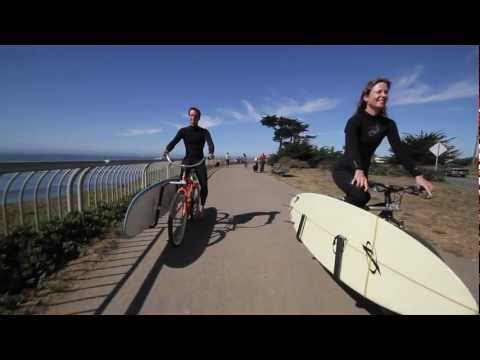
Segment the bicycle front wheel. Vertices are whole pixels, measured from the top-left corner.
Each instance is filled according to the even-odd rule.
[[[186,196],[182,193],[177,193],[174,198],[171,205],[168,218],[168,229],[169,241],[173,246],[178,247],[182,243],[184,236],[186,227],[187,219],[187,215],[184,210],[186,206]]]
[[[190,219],[194,221],[197,220],[199,211],[200,211],[200,189],[198,184],[194,189],[192,193],[191,204],[191,210]]]

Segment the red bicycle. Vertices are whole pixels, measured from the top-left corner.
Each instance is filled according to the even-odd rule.
[[[180,185],[171,203],[168,218],[168,229],[169,241],[173,246],[177,247],[182,243],[187,225],[187,220],[196,220],[198,217],[200,206],[200,185],[194,171],[185,171],[188,169],[201,165],[205,160],[205,158],[195,164],[191,165],[175,164],[166,153],[165,157],[171,165],[182,167],[184,170],[180,181],[171,181],[169,184]]]

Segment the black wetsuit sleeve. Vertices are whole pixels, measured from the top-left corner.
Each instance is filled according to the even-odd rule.
[[[208,143],[209,154],[214,154],[214,145],[210,134],[208,130],[207,129],[205,134],[207,145]]]
[[[361,159],[359,146],[360,130],[360,123],[357,118],[353,117],[349,119],[345,128],[346,143],[346,153],[350,155],[348,157],[352,160],[352,164],[355,170],[360,169],[358,170],[363,170]]]
[[[416,166],[415,162],[409,156],[407,151],[401,141],[400,138],[397,126],[396,126],[395,122],[391,121],[387,133],[387,137],[390,144],[395,154],[398,158],[400,162],[404,167],[412,176],[416,176],[421,175],[421,173]]]
[[[168,152],[172,151],[173,149],[183,137],[183,132],[181,128],[177,133],[176,135],[171,142],[167,145],[166,150]]]

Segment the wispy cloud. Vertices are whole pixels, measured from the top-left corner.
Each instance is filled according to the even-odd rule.
[[[292,98],[285,98],[281,101],[267,106],[261,106],[263,111],[258,110],[256,107],[246,100],[242,100],[243,108],[245,108],[241,111],[229,109],[220,109],[218,110],[238,121],[260,121],[263,115],[260,114],[268,114],[282,116],[286,116],[299,115],[323,111],[335,108],[339,102],[338,100],[326,98],[319,98],[307,100],[302,102]]]
[[[465,80],[452,83],[447,85],[441,89],[434,89],[430,86],[420,81],[419,79],[424,67],[420,65],[415,68],[412,72],[401,77],[397,82],[398,86],[393,88],[392,95],[390,101],[390,105],[424,104],[425,103],[445,101],[469,97],[477,95],[476,87],[472,81]]]
[[[401,77],[398,81],[398,88],[406,88],[412,85],[418,78],[423,70],[424,66],[422,65],[417,65],[411,74],[407,74]]]
[[[219,125],[223,123],[225,121],[219,117],[215,117],[204,114],[202,114],[202,115],[199,122],[199,126],[203,128],[211,128]],[[169,124],[177,128],[178,129],[188,126],[188,115],[182,114],[181,115],[186,121],[182,124],[178,123],[166,122],[165,123]]]
[[[223,123],[223,120],[217,117],[213,117],[206,115],[202,115],[202,116],[199,123],[200,126],[206,128],[211,128],[219,125]]]
[[[159,133],[163,131],[161,128],[149,128],[145,129],[127,129],[117,135],[121,136],[138,136],[149,135]]]
[[[240,121],[244,120],[248,120],[248,117],[244,114],[240,112],[232,110],[226,109],[220,109],[219,111],[223,112],[226,115],[233,118],[234,119]]]
[[[238,111],[230,109],[219,109],[219,111],[232,118],[238,121],[259,121],[262,117],[257,110],[251,103],[246,100],[242,100],[241,102],[243,106],[243,111]]]
[[[249,117],[253,118],[260,119],[261,117],[257,110],[256,110],[254,106],[247,101],[246,100],[242,100],[242,101],[244,105],[247,109],[247,113]]]
[[[178,123],[166,121],[161,122],[164,124],[166,124],[176,128],[177,129],[183,128],[183,127],[187,126],[187,122],[183,123]],[[188,118],[183,114],[181,114],[181,118],[182,117]]]
[[[285,103],[280,105],[275,112],[277,115],[284,116],[299,115],[311,113],[324,111],[335,108],[338,104],[338,101],[336,100],[325,98],[320,98],[308,100],[302,103],[294,99],[288,98]]]

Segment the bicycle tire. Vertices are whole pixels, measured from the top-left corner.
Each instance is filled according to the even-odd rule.
[[[182,209],[185,203],[186,199],[184,193],[177,193],[174,198],[172,202],[169,210],[168,223],[168,234],[169,242],[175,247],[180,246],[183,241],[184,236],[186,227],[187,219],[187,215],[182,214]],[[179,211],[178,205],[181,206]],[[178,213],[181,215],[177,218]]]
[[[200,190],[199,186],[196,186],[193,191],[192,194],[190,220],[195,221],[197,220],[199,211],[200,211]]]

